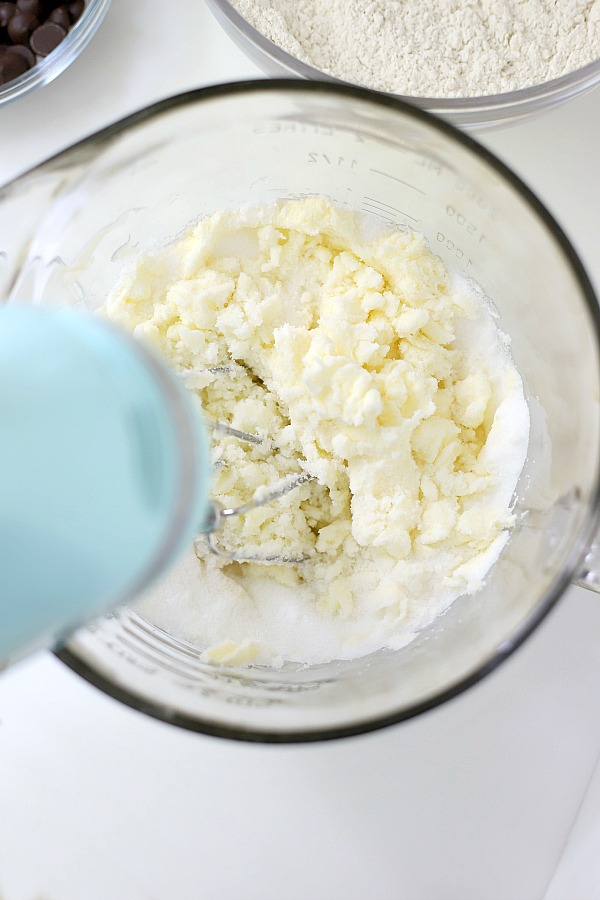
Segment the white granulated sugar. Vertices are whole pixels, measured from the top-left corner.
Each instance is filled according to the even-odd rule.
[[[293,56],[332,76],[382,91],[418,97],[457,97],[495,94],[535,85],[574,71],[600,56],[600,0],[456,0],[436,0],[426,3],[416,0],[232,0],[232,5],[258,31]]]

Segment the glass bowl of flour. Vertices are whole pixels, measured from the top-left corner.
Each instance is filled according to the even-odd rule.
[[[459,127],[480,130],[495,128],[540,112],[594,88],[600,80],[600,11],[594,0],[579,0],[566,4],[532,0],[514,5],[497,0],[471,5],[455,0],[444,3],[423,4],[417,0],[375,0],[369,4],[356,0],[309,0],[300,4],[290,0],[207,0],[215,16],[237,45],[269,76],[339,81],[386,92],[439,116]]]
[[[250,443],[233,434],[213,434],[213,498],[229,508],[261,497],[265,487],[306,474],[307,479],[284,496],[243,515],[216,535],[218,558],[199,535],[145,595],[73,634],[57,652],[64,662],[109,694],[151,715],[191,730],[255,741],[304,741],[346,736],[399,722],[445,701],[484,677],[522,644],[574,579],[594,579],[592,562],[582,563],[598,526],[600,331],[597,302],[581,264],[556,222],[516,176],[464,133],[406,103],[360,88],[287,79],[211,87],[163,101],[93,135],[4,187],[0,193],[0,294],[3,299],[79,308],[107,317],[161,354],[192,393],[205,416],[258,439]]]

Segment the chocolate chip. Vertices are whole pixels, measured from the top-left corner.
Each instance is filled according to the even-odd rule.
[[[53,22],[46,22],[34,30],[30,39],[30,47],[38,56],[46,56],[58,46],[66,36],[66,30],[59,25]]]
[[[3,28],[7,26],[9,21],[15,13],[16,9],[16,4],[11,2],[0,2],[0,27]]]
[[[27,71],[29,67],[26,61],[17,53],[15,53],[13,48],[8,48],[0,58],[0,85],[11,81]]]
[[[6,49],[11,53],[15,53],[21,56],[27,63],[29,68],[33,67],[36,63],[36,59],[35,55],[30,48],[22,44],[16,44]]]
[[[23,44],[27,43],[30,33],[38,25],[38,21],[34,14],[16,11],[9,21],[7,27],[8,34],[12,42],[16,44]]]
[[[43,10],[43,4],[38,0],[16,0],[16,6],[19,12],[32,13],[37,18],[41,17]]]
[[[55,23],[61,26],[67,31],[69,30],[71,22],[66,6],[61,5],[53,9],[46,21]]]
[[[85,4],[84,0],[72,0],[72,2],[68,3],[67,6],[72,25],[78,20],[83,12]]]

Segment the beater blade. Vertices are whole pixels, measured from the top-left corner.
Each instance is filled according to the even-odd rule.
[[[227,520],[232,517],[246,514],[254,509],[278,500],[290,492],[309,482],[317,479],[304,471],[296,475],[288,476],[263,491],[260,497],[236,507],[226,507],[212,499],[207,522],[205,524],[204,543],[215,556],[239,562],[251,562],[269,564],[294,564],[307,560],[307,555],[291,556],[284,556],[280,554],[266,555],[245,554],[241,552],[224,550],[218,544],[216,535]],[[207,427],[213,430],[252,444],[261,444],[265,442],[265,438],[242,431],[220,422],[206,422]],[[199,539],[194,544],[196,555],[201,558],[199,550]]]

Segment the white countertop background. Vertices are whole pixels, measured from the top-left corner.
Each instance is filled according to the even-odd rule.
[[[443,707],[402,725],[361,737],[321,744],[277,747],[234,743],[180,731],[130,710],[85,683],[52,656],[44,652],[0,676],[0,900],[596,900],[600,894],[600,597],[572,587],[553,613],[518,652],[484,682]],[[52,84],[0,109],[0,183],[102,126],[160,98],[206,84],[261,76],[219,27],[201,0],[127,2],[114,0],[102,27],[82,56]],[[480,138],[533,187],[564,227],[599,288],[598,218],[600,213],[600,89],[535,120]]]

